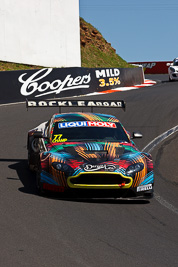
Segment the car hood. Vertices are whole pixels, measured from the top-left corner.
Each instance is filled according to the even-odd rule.
[[[56,161],[60,160],[61,161],[62,160],[66,162],[72,160],[76,160],[84,163],[85,162],[102,162],[111,161],[123,158],[127,155],[127,158],[132,157],[136,154],[140,153],[135,146],[134,143],[120,142],[74,142],[76,143],[67,142],[65,143],[57,144],[50,144],[48,147],[48,153],[49,155],[49,152],[51,157],[55,158]]]
[[[171,66],[168,68],[174,68],[177,72],[178,70],[178,66]]]

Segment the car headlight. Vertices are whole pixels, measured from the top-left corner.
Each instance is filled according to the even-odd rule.
[[[58,162],[53,162],[52,165],[56,170],[61,170],[62,168],[62,164]]]
[[[66,164],[57,162],[53,162],[52,165],[53,168],[59,171],[69,172],[71,169],[71,167]]]
[[[129,176],[131,176],[137,172],[140,172],[142,169],[143,171],[144,165],[143,163],[136,163],[134,164],[129,166],[126,170],[126,174]]]
[[[170,67],[170,71],[175,72],[175,69],[172,67]]]

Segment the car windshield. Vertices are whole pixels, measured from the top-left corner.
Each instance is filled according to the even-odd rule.
[[[52,137],[52,143],[66,142],[79,141],[117,141],[130,142],[127,135],[124,130],[120,123],[107,122],[95,121],[78,121],[74,122],[56,122],[54,126]]]
[[[177,60],[173,62],[173,66],[178,66],[178,60]]]

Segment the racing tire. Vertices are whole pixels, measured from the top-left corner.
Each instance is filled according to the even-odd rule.
[[[30,163],[31,161],[31,154],[29,150],[28,151],[28,169],[33,172],[34,170],[34,169]]]
[[[34,141],[35,140],[33,136],[32,137],[28,137],[27,143],[28,155],[28,166],[29,170],[33,172],[37,170],[38,165],[38,161],[39,153],[38,151],[34,151],[33,147],[32,149],[32,144]]]
[[[42,183],[40,181],[40,171],[39,169],[36,173],[36,187],[37,193],[39,196],[43,196],[45,193],[44,189],[43,191]]]

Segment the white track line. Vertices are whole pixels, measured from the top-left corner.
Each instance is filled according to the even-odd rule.
[[[12,103],[0,104],[0,108],[2,106],[9,106],[21,104],[25,104],[27,102],[14,102],[16,103]]]
[[[178,125],[174,127],[160,135],[153,140],[146,146],[144,147],[142,151],[145,152],[149,153],[158,145],[164,140],[166,139],[173,134],[178,131]],[[171,204],[162,197],[156,192],[154,194],[154,198],[163,206],[167,208],[173,212],[178,215],[178,208]]]
[[[154,198],[163,206],[167,208],[173,212],[174,213],[178,215],[178,208],[177,208],[168,202],[158,194],[155,192],[154,194]]]
[[[159,143],[160,143],[167,138],[173,134],[178,131],[178,125],[168,130],[154,139],[141,150],[144,152],[150,153]]]

